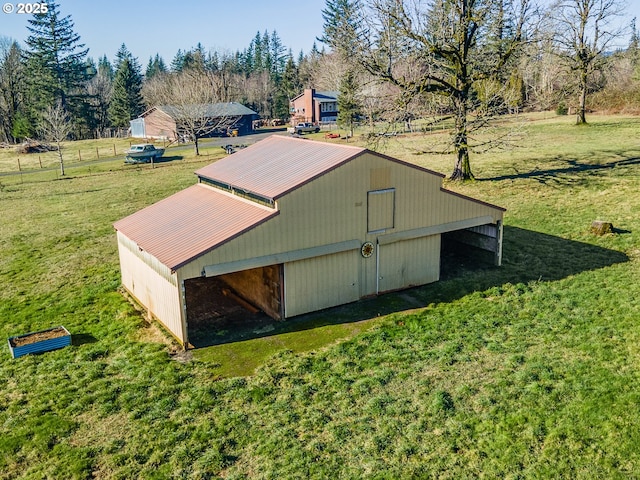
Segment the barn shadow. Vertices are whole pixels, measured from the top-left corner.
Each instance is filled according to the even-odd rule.
[[[198,348],[314,329],[324,326],[358,322],[392,313],[421,308],[431,304],[451,302],[475,291],[482,291],[509,283],[558,280],[586,271],[594,270],[629,261],[624,253],[589,244],[516,227],[504,226],[503,265],[499,267],[492,266],[489,258],[483,258],[476,250],[456,251],[443,251],[441,261],[441,280],[431,284],[385,294],[353,303],[303,315],[282,321],[275,321],[261,312],[252,313],[240,308],[235,309],[233,314],[189,331],[190,344]]]

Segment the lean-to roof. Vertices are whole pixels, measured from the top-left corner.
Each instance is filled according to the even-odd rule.
[[[275,210],[201,184],[196,184],[116,222],[114,227],[163,264],[172,269],[178,268],[193,259],[217,247],[278,214]]]

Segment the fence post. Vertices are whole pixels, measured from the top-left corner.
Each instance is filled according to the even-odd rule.
[[[41,169],[43,168],[42,166],[41,157],[42,156],[38,156],[39,164]]]
[[[113,147],[114,156],[116,156],[116,146],[114,142]]]
[[[99,151],[97,146],[96,149],[96,154],[98,161],[100,157],[99,156]]]
[[[21,169],[20,159],[19,156],[17,160],[18,164],[18,168],[19,172],[23,171]]]
[[[78,150],[78,154],[79,162],[83,161],[82,160],[81,154],[80,150]]]

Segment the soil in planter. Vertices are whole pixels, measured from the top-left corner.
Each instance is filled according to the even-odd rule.
[[[53,329],[42,332],[38,332],[10,339],[11,347],[18,347],[30,344],[37,343],[37,342],[61,337],[68,335],[67,331],[61,327],[58,327]]]

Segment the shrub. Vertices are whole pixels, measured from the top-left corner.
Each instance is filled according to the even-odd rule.
[[[567,115],[568,113],[568,108],[566,104],[562,101],[557,105],[556,110],[556,114],[559,115]]]

